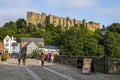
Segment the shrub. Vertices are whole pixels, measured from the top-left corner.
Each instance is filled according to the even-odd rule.
[[[6,61],[8,58],[8,52],[5,52],[1,57],[2,62],[3,61]]]

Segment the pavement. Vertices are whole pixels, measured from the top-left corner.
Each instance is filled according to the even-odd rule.
[[[18,65],[17,59],[9,59],[6,61],[2,61],[0,64],[0,80],[120,80],[120,75],[113,75],[101,73],[98,72],[89,74],[90,75],[86,74],[82,74],[81,71],[82,70],[71,66],[55,63],[51,63],[45,62],[44,68],[43,66],[42,68],[41,64],[39,64],[39,60],[33,59],[27,59],[26,61],[26,65],[22,65],[22,62],[21,65]]]

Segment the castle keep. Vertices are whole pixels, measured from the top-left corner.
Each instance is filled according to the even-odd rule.
[[[77,27],[81,25],[83,25],[92,30],[94,30],[100,28],[100,24],[99,23],[91,22],[93,21],[87,22],[85,21],[87,20],[78,21],[80,20],[71,19],[68,17],[65,18],[56,16],[54,15],[48,14],[50,15],[46,15],[46,13],[43,13],[39,14],[41,13],[27,12],[27,26],[30,22],[31,23],[35,25],[39,24],[39,23],[43,25],[50,24],[54,24],[56,26],[63,26],[61,27],[65,29],[69,29],[69,28],[74,26]]]

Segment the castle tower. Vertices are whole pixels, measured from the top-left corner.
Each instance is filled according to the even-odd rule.
[[[44,25],[45,24],[46,24],[47,20],[46,22],[47,18],[46,20],[46,15],[47,14],[43,13],[41,15],[40,23]]]
[[[86,20],[84,19],[83,18],[82,22],[85,27],[86,27]]]
[[[37,25],[40,21],[40,14],[39,14],[32,12],[27,12],[27,21],[26,21],[28,26],[29,23],[35,24],[33,25]]]

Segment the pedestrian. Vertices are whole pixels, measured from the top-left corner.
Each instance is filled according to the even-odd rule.
[[[18,57],[18,64],[20,65],[21,60],[22,56],[20,52],[17,57]]]
[[[22,56],[23,61],[23,65],[25,65],[26,61],[26,54],[25,52]]]
[[[54,52],[52,52],[51,55],[51,61],[53,64],[54,60]]]
[[[45,54],[42,52],[40,55],[41,65],[44,66]]]
[[[2,53],[0,53],[0,63],[2,59]]]
[[[51,62],[51,54],[49,52],[47,55],[47,59],[48,63]]]

